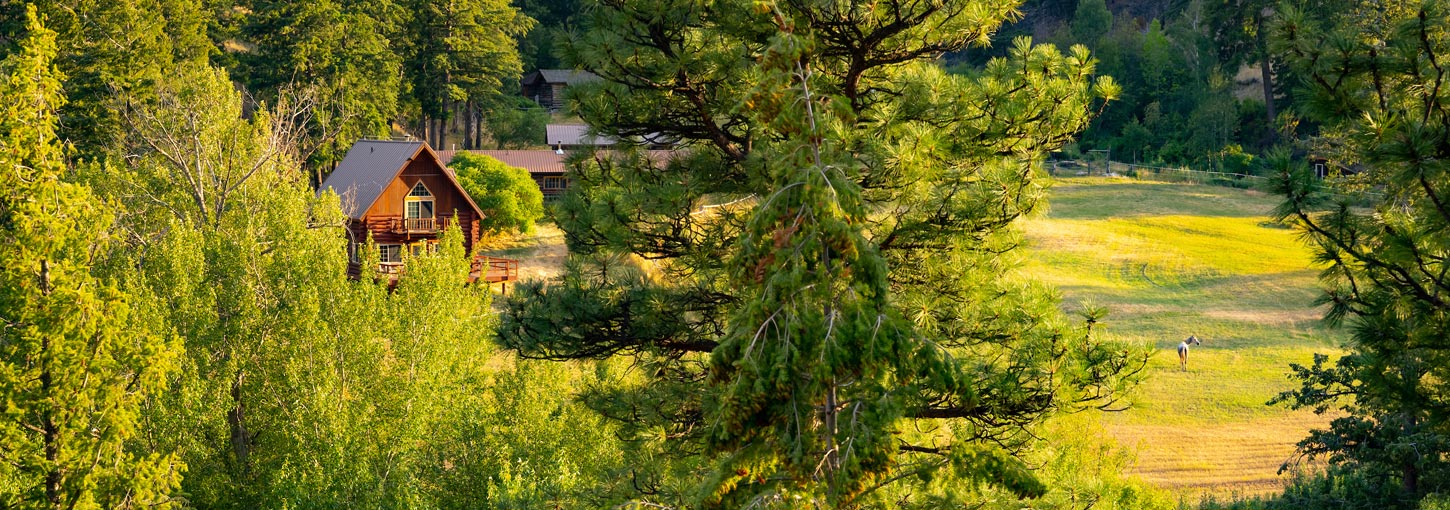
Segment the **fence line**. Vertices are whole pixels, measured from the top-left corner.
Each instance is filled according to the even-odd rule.
[[[1172,172],[1186,177],[1199,176],[1204,176],[1210,179],[1249,180],[1256,182],[1262,182],[1266,177],[1249,174],[1191,169],[1184,167],[1165,167],[1117,162],[1105,162],[1059,161],[1054,160],[1053,164],[1052,175],[1060,175],[1065,170],[1070,171],[1074,168],[1085,167],[1085,170],[1078,170],[1077,175],[1099,175],[1129,177],[1135,177],[1134,173],[1140,175],[1146,170],[1156,175],[1161,175],[1165,172]],[[1066,168],[1064,164],[1072,164]]]
[[[1117,162],[1111,161],[1053,160],[1049,172],[1055,176],[1069,175],[1090,176],[1095,175],[1136,179],[1142,179],[1147,172],[1156,178],[1173,176],[1194,184],[1226,185],[1232,187],[1249,188],[1268,181],[1268,177],[1249,174],[1192,169],[1184,167],[1165,167]],[[1348,194],[1324,191],[1325,195],[1339,199],[1346,199],[1351,201],[1378,200],[1383,199],[1383,194],[1375,191],[1361,191],[1354,194]]]

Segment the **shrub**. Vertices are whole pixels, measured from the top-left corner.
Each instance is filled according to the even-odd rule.
[[[542,193],[526,169],[509,166],[498,160],[487,156],[469,153],[459,153],[450,164],[464,189],[475,201],[485,215],[480,224],[484,232],[499,233],[511,231],[522,233],[532,232],[535,222],[543,217]]]

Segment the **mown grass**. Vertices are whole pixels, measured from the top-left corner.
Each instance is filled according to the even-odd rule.
[[[1062,180],[1054,187],[1050,210],[1023,223],[1030,253],[1023,274],[1053,284],[1062,292],[1064,308],[1079,309],[1089,302],[1111,309],[1104,334],[1157,347],[1144,382],[1134,396],[1131,410],[1102,416],[1107,430],[1123,445],[1136,451],[1137,461],[1131,472],[1151,483],[1174,492],[1189,506],[1275,491],[1286,478],[1275,473],[1310,427],[1328,423],[1326,417],[1264,404],[1276,394],[1289,388],[1288,363],[1309,363],[1314,352],[1336,352],[1343,333],[1325,328],[1318,320],[1321,312],[1313,307],[1318,270],[1309,266],[1309,253],[1291,231],[1269,221],[1276,199],[1259,192],[1219,187],[1087,178]],[[521,258],[525,278],[551,277],[561,269],[565,252],[559,230],[543,225],[536,235],[494,245],[490,255]],[[1179,370],[1174,347],[1191,333],[1205,341],[1193,349],[1190,370]]]
[[[1053,188],[1051,211],[1023,223],[1030,254],[1023,273],[1058,286],[1069,310],[1093,304],[1109,308],[1106,335],[1157,347],[1145,381],[1134,396],[1132,409],[1103,417],[1110,432],[1124,445],[1137,448],[1139,460],[1133,470],[1146,480],[1194,499],[1205,494],[1220,497],[1274,490],[1283,480],[1274,473],[1310,427],[1328,422],[1326,417],[1264,404],[1293,383],[1286,378],[1289,363],[1309,363],[1314,352],[1336,352],[1343,333],[1325,328],[1315,307],[1317,269],[1310,266],[1310,254],[1293,233],[1268,218],[1276,199],[1259,192],[1209,186],[1098,179],[1063,179]],[[1174,347],[1191,333],[1205,342],[1191,351],[1189,370],[1180,370]]]

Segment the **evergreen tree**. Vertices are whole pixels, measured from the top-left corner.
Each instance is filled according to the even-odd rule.
[[[551,117],[548,111],[531,100],[522,97],[515,96],[500,98],[492,104],[490,109],[484,113],[483,121],[497,149],[520,149],[540,145],[546,139],[546,129]]]
[[[1306,80],[1298,102],[1308,117],[1324,124],[1319,146],[1333,169],[1356,169],[1357,175],[1323,179],[1285,152],[1274,157],[1278,191],[1287,197],[1278,214],[1298,226],[1324,266],[1322,277],[1328,320],[1352,330],[1346,354],[1335,361],[1317,354],[1312,365],[1292,367],[1301,386],[1275,399],[1322,413],[1335,408],[1344,414],[1299,443],[1301,454],[1329,460],[1331,469],[1317,480],[1300,485],[1285,496],[1292,503],[1321,508],[1418,508],[1423,497],[1450,489],[1450,466],[1442,453],[1450,446],[1450,409],[1445,382],[1450,375],[1450,289],[1445,258],[1450,214],[1445,198],[1450,188],[1445,162],[1450,155],[1450,123],[1444,115],[1450,100],[1442,84],[1450,75],[1450,13],[1443,2],[1426,2],[1405,12],[1392,9],[1386,24],[1360,23],[1326,24],[1320,15],[1287,9],[1276,32],[1275,49]]]
[[[579,0],[515,0],[514,4],[525,15],[535,20],[538,24],[525,34],[520,35],[518,42],[520,56],[525,70],[546,69],[555,69],[563,65],[555,42],[568,34],[581,7]]]
[[[1274,2],[1262,0],[1228,0],[1209,4],[1209,8],[1205,9],[1207,30],[1221,66],[1234,73],[1243,64],[1257,64],[1259,68],[1266,119],[1271,126],[1275,122],[1277,114],[1274,65],[1273,57],[1268,50],[1266,34],[1274,12]]]
[[[1095,46],[1100,38],[1109,32],[1113,25],[1113,15],[1106,5],[1105,0],[1079,0],[1072,21],[1069,25],[1074,41]]]
[[[124,134],[124,124],[120,114],[125,99],[151,97],[154,84],[165,81],[170,69],[177,64],[205,62],[211,48],[206,37],[206,12],[197,0],[42,0],[34,3],[48,27],[57,32],[56,68],[65,75],[65,104],[59,109],[58,132],[61,139],[73,144],[79,156],[86,159],[108,157],[120,148]],[[0,33],[0,40],[18,38],[15,33]]]
[[[401,30],[390,25],[388,17],[398,6],[391,2],[356,2],[325,0],[302,2],[260,0],[252,2],[236,31],[253,48],[239,55],[239,65],[232,74],[263,100],[275,104],[281,101],[315,101],[306,112],[306,136],[300,141],[303,155],[317,172],[317,183],[342,158],[349,142],[361,137],[387,135],[399,111],[398,99],[402,91],[400,50],[388,41]]]
[[[54,60],[57,50],[55,33],[41,26],[33,7],[28,10],[26,33],[15,52],[0,63],[0,140],[0,187],[0,314],[0,415],[0,459],[0,505],[17,508],[86,509],[176,507],[171,497],[183,468],[174,456],[137,451],[133,442],[142,436],[140,415],[143,401],[159,392],[175,367],[177,347],[133,322],[132,298],[90,271],[95,256],[110,244],[111,210],[86,187],[61,180],[67,172],[62,147],[55,134],[56,112],[64,102]]]
[[[1040,495],[1045,489],[1016,457],[1031,448],[1031,429],[1056,412],[1110,404],[1145,358],[1138,350],[1103,342],[1061,318],[1048,290],[1009,275],[1015,261],[1013,220],[1037,207],[1043,189],[1035,177],[1043,152],[1064,144],[1116,88],[1110,80],[1091,80],[1093,62],[1081,46],[1066,54],[1019,39],[1006,59],[995,60],[971,77],[947,76],[929,59],[985,40],[1012,12],[1013,5],[968,1],[892,5],[863,10],[825,4],[671,1],[591,4],[583,33],[565,52],[578,65],[605,78],[575,92],[580,115],[601,133],[623,140],[649,135],[677,138],[688,148],[667,161],[637,150],[576,156],[571,169],[574,186],[555,211],[573,256],[566,274],[550,284],[521,284],[509,299],[500,336],[523,356],[550,359],[629,358],[647,377],[585,392],[585,402],[618,424],[634,465],[615,498],[697,507],[761,506],[949,506],[974,499],[978,482],[1009,487],[1019,496]]]
[[[448,121],[458,112],[470,112],[469,123],[476,122],[467,103],[488,101],[513,87],[522,70],[516,40],[531,28],[535,22],[504,0],[414,0],[407,5],[413,16],[409,26],[409,44],[406,56],[406,72],[411,82],[413,99],[417,102],[425,137],[434,147],[447,148]],[[474,145],[466,142],[465,149]]]

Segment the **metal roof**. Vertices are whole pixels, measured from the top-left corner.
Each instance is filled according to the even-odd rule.
[[[395,180],[413,159],[425,154],[435,160],[448,178],[481,218],[482,211],[462,187],[444,161],[426,143],[416,140],[401,141],[395,140],[359,140],[353,145],[334,171],[322,185],[320,191],[333,189],[341,198],[343,212],[350,218],[359,219],[369,210],[390,183]]]
[[[583,145],[596,146],[614,145],[617,141],[611,137],[596,135],[589,133],[588,126],[583,124],[547,124],[546,129],[546,144],[552,146],[579,146]]]
[[[488,156],[511,166],[525,169],[532,174],[564,174],[567,169],[565,161],[569,154],[550,150],[461,150],[457,151],[439,151],[440,158],[451,162],[455,155],[463,152]],[[646,156],[656,164],[665,164],[676,156],[676,151],[653,150],[645,152]],[[602,154],[612,154],[612,152],[605,152]]]
[[[549,174],[553,173],[562,174],[566,171],[565,159],[567,155],[558,153],[552,150],[471,150],[469,151],[458,151],[488,156],[498,160],[510,166],[526,169],[532,174]],[[449,154],[450,161],[453,154]]]

